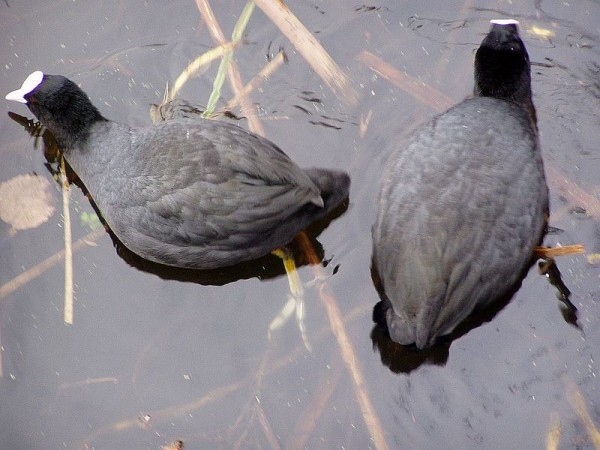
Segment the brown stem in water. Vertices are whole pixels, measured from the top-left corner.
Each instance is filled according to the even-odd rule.
[[[250,130],[256,134],[265,137],[264,127],[254,112],[255,109],[251,101],[245,96],[240,96],[242,91],[244,86],[238,67],[235,61],[231,61],[228,70],[228,76],[233,91],[236,97],[240,97],[241,111],[247,117]],[[207,0],[196,0],[196,4],[208,26],[210,32],[214,39],[218,44],[223,45],[228,42],[218,23],[211,7]]]
[[[358,95],[352,86],[351,79],[344,73],[314,36],[290,10],[283,0],[255,0],[256,4],[271,20],[289,40],[316,72],[332,90],[339,99],[350,105],[355,105],[358,101]]]
[[[340,347],[342,358],[352,378],[357,398],[365,424],[377,449],[389,449],[383,429],[377,413],[370,399],[360,363],[348,334],[345,328],[341,312],[334,297],[329,290],[324,282],[319,291],[321,299],[326,308],[332,331]],[[300,241],[308,259],[317,272],[317,277],[323,278],[322,270],[319,264],[319,259],[314,251],[306,234],[302,232],[295,238]]]

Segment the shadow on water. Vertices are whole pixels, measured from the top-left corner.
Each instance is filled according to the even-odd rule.
[[[578,308],[570,301],[571,291],[564,283],[562,279],[562,275],[554,259],[550,259],[548,260],[539,262],[538,266],[541,273],[546,276],[551,285],[555,287],[556,296],[561,302],[560,310],[565,322],[571,325],[581,331],[582,328],[578,320]]]
[[[261,280],[272,279],[286,274],[281,258],[270,254],[257,259],[240,263],[226,268],[207,270],[184,269],[165,265],[153,262],[140,257],[126,248],[105,224],[118,254],[127,264],[141,271],[153,274],[163,279],[195,283],[203,285],[223,285],[244,279],[257,278]],[[345,213],[348,207],[347,199],[322,220],[317,221],[304,231],[309,238],[319,260],[326,265],[328,261],[323,261],[325,252],[322,245],[316,238],[330,223]],[[285,247],[293,256],[296,266],[300,267],[309,264],[305,254],[297,241],[293,240]],[[101,219],[101,214],[91,199],[90,202]],[[84,186],[80,186],[84,191]]]
[[[130,251],[114,234],[104,220],[100,211],[86,188],[80,181],[77,175],[67,163],[67,176],[71,183],[77,185],[89,201],[112,240],[117,253],[127,264],[141,271],[153,274],[165,280],[173,280],[208,285],[220,286],[244,279],[257,278],[261,280],[270,279],[285,275],[284,265],[279,257],[270,254],[254,260],[242,262],[229,267],[207,270],[188,269],[169,266],[147,260]],[[8,114],[11,119],[23,126],[30,135],[35,138],[34,145],[37,149],[41,137],[44,156],[48,162],[46,166],[55,180],[59,176],[59,161],[60,151],[52,134],[43,127],[39,122],[17,114],[10,112]],[[333,221],[344,214],[348,208],[349,202],[347,197],[341,204],[325,217],[312,223],[305,231],[319,260],[322,261],[325,253],[323,247],[316,238]],[[297,268],[309,264],[305,254],[296,239],[286,245],[286,250],[292,254]]]
[[[462,322],[456,328],[451,334],[440,337],[434,346],[423,350],[418,350],[415,345],[401,345],[391,340],[385,325],[385,319],[382,315],[383,309],[383,302],[388,301],[377,273],[377,269],[372,264],[371,273],[374,285],[381,299],[373,309],[373,320],[376,324],[373,328],[370,335],[373,344],[373,348],[379,351],[382,363],[395,373],[409,373],[423,365],[430,365],[445,366],[448,360],[450,347],[452,342],[467,334],[472,330],[492,321],[511,301],[513,297],[520,288],[533,263],[522,273],[520,278],[511,289],[508,294],[484,308],[477,309]],[[562,303],[560,309],[565,321],[576,328],[581,329],[578,323],[577,309],[570,299],[571,292],[562,281],[561,273],[553,259],[539,262],[539,267],[541,274],[546,276],[551,285],[555,287],[557,297]]]

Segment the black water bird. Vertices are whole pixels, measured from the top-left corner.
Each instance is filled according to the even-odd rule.
[[[276,145],[233,124],[212,120],[177,118],[146,127],[132,127],[105,119],[88,97],[74,82],[60,75],[48,75],[37,70],[27,78],[21,88],[8,94],[5,98],[26,104],[31,111],[54,136],[66,159],[89,191],[107,224],[122,243],[130,250],[148,260],[172,266],[199,269],[213,269],[260,257],[290,242],[296,234],[334,209],[348,196],[350,180],[345,172],[312,168],[302,170]]]
[[[489,31],[475,55],[474,95],[434,118],[414,132],[406,145],[398,145],[388,160],[379,192],[377,217],[372,231],[374,279],[380,283],[382,300],[374,309],[374,319],[388,329],[391,339],[401,344],[415,344],[419,350],[433,345],[438,337],[451,333],[475,308],[484,307],[510,293],[531,264],[535,247],[543,238],[548,211],[548,193],[538,139],[536,115],[532,99],[529,57],[514,20],[493,20]]]

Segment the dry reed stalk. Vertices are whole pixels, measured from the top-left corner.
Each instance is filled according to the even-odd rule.
[[[70,211],[70,207],[69,184],[66,173],[65,158],[61,158],[61,164],[60,168],[62,187],[63,211],[64,232],[65,264],[64,315],[64,322],[69,325],[73,325],[73,299],[74,295],[73,288],[73,266],[72,237]]]
[[[266,79],[270,77],[281,65],[287,61],[287,57],[283,51],[280,51],[272,60],[268,62],[258,74],[248,82],[238,94],[226,103],[223,109],[228,111],[237,107],[240,102],[241,98],[246,97],[262,83]]]
[[[363,113],[361,113],[359,125],[359,135],[361,139],[365,137],[372,118],[373,116],[373,111],[374,110],[370,109],[369,110],[365,116]]]
[[[445,42],[448,43],[457,41],[456,36],[466,23],[468,18],[472,15],[472,11],[474,10],[476,5],[474,0],[466,0],[455,20],[456,23],[459,19],[462,23],[462,26],[456,27],[449,32]],[[436,72],[438,76],[438,79],[444,79],[447,68],[450,61],[456,62],[453,56],[456,46],[450,44],[449,51],[444,58],[439,58],[437,65]],[[461,71],[458,75],[455,64],[452,71],[452,77],[468,75],[467,71],[473,70],[471,68],[467,69],[466,65],[462,65],[460,69]]]
[[[369,67],[375,72],[379,74],[394,85],[413,97],[419,102],[428,106],[436,111],[443,111],[456,104],[456,102],[423,82],[409,75],[405,72],[399,70],[375,55],[365,50],[357,55],[358,60]]]
[[[567,393],[567,399],[582,421],[594,446],[598,450],[600,450],[600,432],[594,423],[590,415],[583,395],[575,383],[570,379],[564,376],[564,381],[566,385]]]
[[[563,430],[562,425],[560,418],[556,412],[552,412],[550,419],[550,429],[546,438],[546,450],[559,450],[560,439],[561,439]]]
[[[370,399],[360,363],[348,334],[345,328],[341,313],[334,296],[330,294],[324,282],[319,289],[321,299],[326,309],[332,331],[340,347],[342,358],[351,376],[364,422],[377,449],[389,449],[383,429],[377,413]],[[302,232],[296,237],[300,242],[305,252],[308,260],[313,266],[317,272],[317,278],[323,279],[324,275],[321,268],[319,259],[310,243],[306,234]]]
[[[343,323],[341,313],[334,297],[329,293],[325,284],[323,284],[319,292],[327,311],[333,333],[337,340],[342,353],[342,357],[351,375],[354,385],[358,401],[365,424],[369,432],[375,448],[382,450],[390,448],[389,447],[385,438],[385,434],[377,413],[371,401],[358,357],[356,353]]]
[[[283,0],[256,0],[256,4],[271,20],[289,40],[316,72],[332,90],[337,97],[346,104],[353,106],[358,102],[358,96],[352,85],[350,78],[335,62],[314,36],[290,10]]]
[[[86,378],[86,379],[70,383],[65,383],[61,384],[58,388],[58,392],[61,392],[65,390],[70,389],[77,388],[94,384],[99,384],[108,383],[117,384],[119,380],[115,377],[102,377],[98,378]]]
[[[257,412],[260,425],[266,438],[270,445],[273,450],[281,450],[281,446],[273,429],[267,417],[262,405],[258,404],[256,407]]]
[[[164,101],[165,103],[174,99],[182,88],[187,82],[191,78],[203,67],[209,64],[215,60],[224,56],[228,52],[235,48],[240,43],[236,42],[227,42],[212,49],[198,57],[187,66],[177,79]]]
[[[156,423],[164,422],[172,419],[172,417],[185,415],[207,406],[240,389],[249,384],[248,380],[232,383],[213,390],[196,400],[183,405],[177,405],[157,410],[148,415],[151,422]],[[97,428],[85,438],[84,442],[76,446],[78,448],[84,448],[99,437],[106,434],[122,432],[132,428],[139,427],[140,423],[139,416]]]
[[[534,251],[535,251],[535,256],[541,258],[552,258],[560,256],[570,255],[577,254],[581,254],[585,253],[585,247],[579,243],[575,245],[570,245],[555,247],[536,247]]]
[[[196,0],[196,4],[207,25],[210,32],[216,42],[221,45],[225,44],[227,40],[224,35],[208,2],[208,0]],[[248,120],[248,125],[251,131],[256,134],[265,137],[264,127],[256,115],[254,106],[250,100],[244,96],[240,97],[241,110]],[[235,61],[231,61],[228,70],[228,74],[231,86],[235,96],[239,95],[243,88],[243,84],[239,70]]]
[[[310,400],[297,420],[289,443],[285,447],[294,450],[299,450],[306,449],[308,441],[314,430],[319,422],[319,420],[326,410],[328,404],[340,381],[342,372],[340,364],[333,364],[331,370],[325,371],[319,383]]]

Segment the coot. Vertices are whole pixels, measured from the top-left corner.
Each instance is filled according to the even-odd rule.
[[[387,326],[391,339],[401,344],[415,344],[420,349],[431,346],[439,336],[448,334],[477,307],[483,307],[509,293],[532,262],[533,250],[543,237],[548,209],[548,194],[538,140],[535,110],[532,101],[529,57],[514,20],[495,20],[476,53],[474,96],[434,118],[411,135],[407,144],[395,149],[387,163],[379,193],[377,217],[373,229],[373,268],[381,283],[384,293],[374,312],[374,319]]]
[[[201,269],[217,268],[260,257],[286,244],[311,223],[325,216],[348,196],[350,180],[345,172],[312,168],[303,171],[282,151],[271,142],[230,123],[199,119],[177,118],[148,127],[135,128],[105,119],[77,85],[63,76],[44,74],[37,70],[27,78],[20,89],[9,93],[5,98],[27,104],[32,113],[53,133],[66,159],[89,191],[108,225],[126,247],[146,259],[171,266]]]

